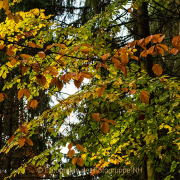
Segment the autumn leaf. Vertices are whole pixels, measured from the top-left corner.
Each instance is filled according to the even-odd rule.
[[[108,120],[106,121],[114,125],[119,125],[113,120]]]
[[[71,142],[68,146],[69,151],[73,146],[73,143]]]
[[[25,90],[21,89],[18,91],[18,100],[21,99],[22,95],[23,97],[23,91]]]
[[[97,93],[100,98],[102,96],[104,92],[104,88],[103,87],[99,87],[101,88],[98,88]]]
[[[14,135],[9,139],[8,143],[9,141],[9,145],[14,139]]]
[[[76,157],[72,159],[72,164],[75,165],[77,161],[77,158]]]
[[[31,102],[30,106],[34,109],[37,107],[38,103],[38,101],[36,100],[31,100]]]
[[[39,57],[41,58],[45,58],[46,56],[46,55],[43,51],[39,51],[41,52],[38,52]]]
[[[78,80],[74,80],[74,84],[78,89],[80,87],[82,82]]]
[[[161,76],[161,75],[163,71],[161,67],[162,66],[157,65],[159,64],[154,64],[152,68],[153,71],[156,75]]]
[[[110,53],[106,53],[108,54],[103,54],[105,55],[101,56],[102,60],[105,60],[103,61],[107,60],[110,55]]]
[[[4,99],[4,96],[7,100],[8,99],[6,94],[4,93],[0,93],[0,101],[1,103]]]
[[[28,128],[27,127],[23,125],[19,125],[20,131],[21,132],[27,135],[28,133]]]
[[[71,158],[75,155],[75,151],[73,150],[69,150],[67,154],[68,154],[69,158]]]
[[[128,92],[128,89],[126,88],[121,88],[122,91],[127,92]]]
[[[1,45],[0,46],[0,51],[2,49],[7,45],[5,44]]]
[[[129,91],[129,94],[133,95],[137,92],[135,91],[137,90],[133,89]]]
[[[141,91],[140,94],[140,99],[143,103],[148,104],[149,104],[149,99],[148,92],[146,91]]]
[[[100,120],[99,113],[93,113],[92,116],[95,121],[100,122]]]
[[[83,146],[79,144],[77,144],[76,147],[79,151],[83,151]]]
[[[31,146],[33,146],[33,143],[31,139],[25,138],[25,141]]]
[[[18,140],[18,142],[20,146],[20,147],[24,146],[25,142],[25,138],[22,138]]]
[[[62,81],[58,80],[60,79],[58,77],[56,81],[56,86],[58,87],[59,91],[61,91],[63,87],[63,85]]]
[[[109,132],[109,127],[108,123],[104,122],[103,122],[100,127],[102,132],[106,134]]]
[[[81,158],[77,158],[77,164],[82,167],[84,163],[84,160]]]
[[[26,72],[29,67],[27,66],[23,66],[21,70],[22,70],[22,76],[23,76],[25,72]]]
[[[172,48],[170,52],[174,55],[176,55],[177,54],[179,50],[175,48],[173,48],[173,50]]]
[[[24,89],[23,91],[24,95],[28,98],[30,97],[30,93],[29,89]]]
[[[46,82],[46,77],[40,74],[37,74],[36,77],[37,83],[42,86],[45,86]]]
[[[53,86],[56,82],[57,78],[55,77],[51,79],[51,86]]]

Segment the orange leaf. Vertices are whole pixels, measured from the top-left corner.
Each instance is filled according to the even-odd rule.
[[[169,51],[168,48],[165,44],[157,44],[163,48],[168,52]]]
[[[79,151],[83,151],[83,146],[79,144],[77,144],[76,147]]]
[[[121,65],[126,66],[129,61],[128,55],[125,53],[121,56]]]
[[[0,45],[0,50],[4,48],[6,45],[5,43],[4,45]]]
[[[119,125],[113,120],[107,120],[107,122],[112,123],[110,124]]]
[[[72,164],[75,165],[77,161],[77,160],[76,156],[74,159],[73,157]]]
[[[75,155],[75,151],[73,150],[69,150],[67,154],[68,154],[69,158],[71,158]]]
[[[29,98],[30,94],[30,93],[29,89],[24,89],[24,91],[23,92],[26,97]]]
[[[46,82],[46,77],[40,74],[37,74],[36,77],[37,83],[42,86],[45,86]]]
[[[55,44],[55,45],[64,49],[67,47],[63,44]]]
[[[32,56],[27,54],[20,54],[20,57],[29,61]]]
[[[23,91],[25,90],[21,89],[18,91],[18,101],[23,95]]]
[[[29,109],[31,102],[30,100],[27,105],[27,111]]]
[[[25,138],[26,142],[31,146],[33,146],[33,143],[31,139]]]
[[[108,54],[105,54],[102,56],[101,57],[104,61],[107,60],[110,55],[110,53],[106,53]]]
[[[148,104],[149,104],[149,99],[148,92],[146,91],[141,91],[140,94],[140,99],[143,103]]]
[[[154,64],[152,68],[153,71],[156,75],[161,76],[161,75],[163,71],[161,67],[162,66],[157,65],[159,64]]]
[[[137,92],[135,91],[137,90],[133,89],[129,91],[129,94],[133,95]]]
[[[164,82],[164,78],[162,78],[159,80],[163,83]]]
[[[31,100],[30,106],[34,109],[37,107],[38,103],[38,101],[36,100]]]
[[[38,52],[39,57],[41,58],[45,58],[46,56],[46,55],[43,51],[39,51],[41,52]]]
[[[103,122],[100,127],[102,132],[106,134],[109,132],[109,127],[108,123],[104,122]]]
[[[84,163],[84,160],[81,158],[77,158],[77,164],[82,167]]]
[[[128,89],[126,88],[121,88],[122,91],[127,92],[128,92]]]
[[[88,79],[91,79],[93,77],[91,73],[86,71],[83,71],[81,72],[84,77]],[[77,79],[76,78],[76,80],[77,80]]]
[[[100,98],[102,96],[104,92],[104,88],[102,87],[98,88],[98,89],[97,93]]]
[[[92,113],[92,116],[95,121],[100,122],[100,120],[99,113]]]
[[[14,134],[9,140],[9,144],[13,141],[14,137]]]
[[[171,52],[174,56],[175,55],[177,54],[179,50],[175,48],[173,48],[172,50],[171,48]]]
[[[68,146],[69,151],[73,146],[73,143],[71,142]]]
[[[21,147],[25,144],[25,138],[21,138],[21,140],[20,138],[18,142]]]
[[[22,70],[22,76],[23,76],[25,72],[26,72],[29,67],[27,66],[23,66],[21,70]]]
[[[58,77],[56,81],[56,86],[58,87],[59,91],[61,91],[63,87],[63,85],[62,81],[58,80],[60,79]]]

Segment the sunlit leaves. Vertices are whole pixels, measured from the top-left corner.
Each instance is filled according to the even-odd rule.
[[[162,66],[157,65],[159,64],[154,64],[152,68],[153,71],[156,75],[161,76],[161,75],[163,71],[161,67]]]
[[[147,91],[141,91],[140,94],[140,99],[143,103],[148,104],[149,104],[149,95]]]

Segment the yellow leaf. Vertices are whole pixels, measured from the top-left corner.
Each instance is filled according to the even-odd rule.
[[[141,91],[140,94],[140,100],[146,104],[149,104],[149,99],[148,92],[146,91]]]
[[[0,1],[0,9],[4,8],[3,7],[3,1]]]
[[[77,158],[77,164],[82,167],[84,163],[84,160],[81,158]]]
[[[77,144],[76,147],[79,151],[83,151],[83,146],[79,144]]]
[[[76,156],[74,159],[73,157],[72,164],[75,165],[77,161],[77,160]]]
[[[98,96],[101,97],[102,96],[104,92],[104,88],[102,87],[100,87],[97,92]]]
[[[69,151],[73,146],[73,143],[71,142],[68,146]]]
[[[93,113],[92,116],[95,121],[100,122],[100,120],[99,113]]]
[[[161,75],[163,71],[161,67],[162,66],[157,65],[159,64],[154,64],[152,68],[153,71],[156,75],[161,76]]]
[[[67,154],[68,154],[69,158],[71,158],[75,155],[75,151],[73,150],[69,150]]]
[[[25,142],[25,138],[21,138],[21,140],[20,138],[18,142],[21,147],[23,146]]]
[[[102,132],[106,134],[109,132],[109,127],[108,123],[104,122],[103,122],[100,127]]]
[[[25,138],[26,142],[31,146],[33,146],[33,143],[31,139]]]

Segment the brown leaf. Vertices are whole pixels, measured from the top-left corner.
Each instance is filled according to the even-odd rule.
[[[14,137],[14,134],[9,140],[9,144],[13,141]]]
[[[90,79],[93,77],[91,73],[86,71],[82,71],[81,73],[85,78]]]
[[[59,91],[61,91],[63,87],[63,85],[62,81],[58,80],[60,79],[58,77],[56,81],[56,86],[58,87]]]
[[[112,123],[110,124],[119,125],[113,120],[107,120],[107,122]]]
[[[83,146],[79,144],[77,144],[76,147],[79,151],[83,151]]]
[[[84,163],[84,160],[81,158],[77,158],[77,164],[82,167]]]
[[[100,120],[99,113],[92,113],[92,116],[95,121],[100,122]]]
[[[163,48],[168,52],[169,51],[168,48],[165,44],[157,44]]]
[[[74,84],[78,89],[81,85],[81,81],[77,80],[74,80]]]
[[[39,57],[41,58],[45,58],[46,56],[46,55],[43,51],[39,51],[41,52],[38,52]]]
[[[73,150],[69,150],[67,154],[68,154],[69,158],[71,158],[75,155],[75,151]]]
[[[22,89],[21,88],[18,92],[18,100],[21,99],[21,98],[23,95],[24,90]]]
[[[51,79],[51,86],[53,86],[56,82],[57,78],[55,77]]]
[[[100,98],[103,94],[105,90],[103,87],[102,87],[98,88],[98,89],[97,93]]]
[[[29,109],[31,102],[30,100],[27,105],[27,111]]]
[[[110,53],[106,53],[108,54],[105,54],[102,56],[101,57],[104,61],[107,60],[110,55]]]
[[[159,64],[154,64],[152,68],[153,71],[156,75],[161,76],[161,75],[163,71],[161,67],[162,66],[157,65]]]
[[[36,77],[37,83],[42,86],[45,86],[46,82],[46,77],[40,74],[37,74]]]
[[[104,122],[103,122],[100,127],[102,132],[106,134],[109,132],[109,127],[108,123]]]
[[[20,125],[19,124],[20,132],[21,132],[27,135],[28,133],[28,128],[26,126]]]
[[[77,161],[77,158],[76,157],[72,159],[72,164],[75,165]]]
[[[146,91],[141,91],[140,94],[140,99],[143,103],[148,104],[149,104],[149,99],[148,92]]]
[[[56,44],[54,45],[60,47],[64,49],[66,48],[65,44]]]
[[[30,66],[23,66],[22,69],[22,76],[23,76],[25,72],[26,72],[29,67]]]
[[[18,142],[21,147],[25,144],[25,138],[21,138],[21,140],[20,138]]]
[[[25,138],[26,142],[31,146],[33,146],[33,143],[31,139]]]
[[[7,45],[5,44],[1,45],[0,46],[0,51],[2,49]]]
[[[162,78],[159,80],[163,83],[164,82],[164,78]]]
[[[128,92],[128,89],[126,88],[121,88],[122,91],[127,92]]]
[[[174,55],[176,55],[177,54],[179,50],[175,48],[173,48],[173,50],[172,48],[170,52]]]
[[[68,146],[69,151],[73,146],[73,143],[71,142]]]
[[[31,100],[30,106],[34,109],[37,107],[38,103],[38,101],[36,100]]]
[[[135,91],[137,90],[133,89],[129,91],[129,94],[133,95],[137,92]]]
[[[140,120],[144,120],[145,119],[145,115],[144,114],[140,114],[138,119]]]

